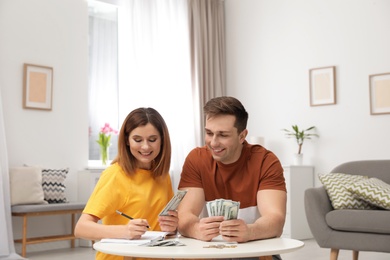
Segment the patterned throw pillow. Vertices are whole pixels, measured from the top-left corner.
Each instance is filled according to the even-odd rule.
[[[69,170],[67,167],[63,169],[42,169],[42,186],[44,194],[44,199],[49,203],[66,203],[67,201],[65,191],[66,186],[65,185],[65,181],[66,177]]]
[[[368,179],[368,176],[355,175],[340,173],[330,173],[326,174],[319,175],[320,180],[324,186],[329,196],[332,205],[334,209],[373,209],[377,207],[371,205],[367,202],[356,197],[348,190],[347,190],[346,186],[361,180]]]
[[[347,189],[358,198],[366,201],[378,207],[390,210],[390,185],[379,179],[375,178],[369,178],[350,184]]]

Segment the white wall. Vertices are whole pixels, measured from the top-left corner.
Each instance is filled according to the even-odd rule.
[[[2,97],[9,162],[10,166],[21,166],[25,164],[56,168],[69,166],[70,170],[66,182],[68,199],[72,201],[77,200],[77,172],[87,166],[88,156],[88,96],[88,9],[86,0],[0,0],[0,85]],[[23,63],[28,63],[53,67],[54,71],[53,80],[53,106],[52,111],[46,111],[27,109],[22,109]],[[30,225],[53,232],[57,229],[65,228],[61,222],[62,226],[50,225],[48,221],[53,221],[46,217],[32,220]],[[51,247],[51,243],[39,245],[32,245],[28,248]],[[21,222],[15,219],[14,228],[16,233],[21,233],[18,228]]]
[[[390,115],[370,115],[369,102],[369,74],[390,73],[390,53],[387,48],[390,44],[390,2],[386,0],[345,1],[331,0],[317,0],[313,1],[299,0],[225,0],[226,14],[227,58],[227,93],[240,99],[249,111],[249,135],[264,136],[266,147],[275,152],[283,164],[290,164],[298,146],[293,139],[287,139],[281,130],[295,124],[304,127],[316,126],[320,138],[306,141],[303,146],[304,164],[314,165],[316,174],[328,172],[337,165],[346,161],[368,159],[389,159],[390,155]],[[309,69],[336,65],[337,105],[309,107]],[[316,185],[320,184],[316,177]]]
[[[32,1],[14,0],[1,0],[0,5],[0,84],[3,104],[9,162],[10,166],[21,166],[25,164],[49,167],[69,167],[70,171],[67,179],[69,200],[77,200],[77,182],[76,175],[77,171],[87,166],[88,156],[88,114],[87,107],[88,99],[87,95],[88,87],[88,17],[86,1],[74,0],[36,0]],[[23,63],[28,63],[53,67],[53,92],[52,111],[26,109],[22,108],[23,84]]]

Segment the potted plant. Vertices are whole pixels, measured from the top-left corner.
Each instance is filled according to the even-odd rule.
[[[298,150],[296,158],[298,160],[294,163],[297,164],[301,164],[302,162],[302,147],[304,140],[309,139],[313,137],[319,137],[319,135],[315,133],[311,133],[312,130],[315,129],[315,126],[312,126],[306,129],[300,130],[298,126],[296,125],[292,125],[292,130],[287,129],[283,129],[283,130],[288,138],[295,138],[296,141],[298,145]]]

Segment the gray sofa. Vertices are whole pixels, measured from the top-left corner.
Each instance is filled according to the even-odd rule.
[[[353,250],[353,259],[358,259],[358,255],[359,251],[366,251],[385,252],[390,253],[390,210],[364,210],[348,209],[334,210],[324,186],[307,189],[304,196],[305,210],[309,226],[316,241],[321,248],[331,248],[330,260],[336,260],[340,249]],[[375,177],[385,182],[390,184],[390,160],[366,160],[364,161],[355,161],[344,163],[335,168],[330,172],[337,173],[342,173]]]

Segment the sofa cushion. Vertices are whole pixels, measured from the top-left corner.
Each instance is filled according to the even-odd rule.
[[[374,205],[385,209],[390,210],[390,185],[377,178],[370,178],[368,179],[364,179],[357,182],[352,183],[347,186],[348,191],[349,191],[356,197],[363,200],[368,202]]]
[[[369,178],[366,176],[348,174],[340,173],[329,173],[325,174],[320,174],[319,178],[326,190],[331,201],[331,203],[334,209],[372,209],[377,208],[367,202],[356,197],[349,191],[347,190],[346,186],[353,183],[365,179]]]
[[[47,203],[44,199],[44,195],[42,185],[42,179],[41,168],[37,167],[12,167],[9,169],[10,177],[10,185],[11,201],[11,205],[30,204],[43,204]]]
[[[333,229],[342,231],[357,232],[375,233],[386,234],[390,234],[390,212],[386,210],[361,210],[345,209],[343,210],[333,210],[326,214],[326,223]]]
[[[67,167],[62,169],[42,169],[42,186],[44,193],[44,199],[49,203],[63,203],[67,202],[65,191],[66,187],[65,182],[66,177],[69,170]]]
[[[84,208],[86,204],[81,202],[70,202],[66,203],[49,204],[41,205],[16,205],[11,207],[12,214],[13,213],[31,213],[47,211],[54,211],[71,210],[75,210],[84,209]]]

